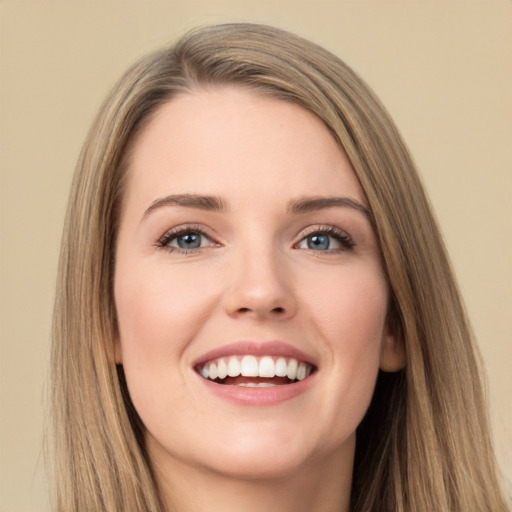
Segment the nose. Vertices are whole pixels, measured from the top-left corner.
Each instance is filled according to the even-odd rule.
[[[292,288],[292,280],[290,271],[283,259],[274,250],[246,252],[237,256],[235,261],[231,261],[229,284],[225,292],[224,303],[226,312],[233,317],[243,317],[258,320],[283,320],[291,318],[295,315],[297,307],[296,298]]]

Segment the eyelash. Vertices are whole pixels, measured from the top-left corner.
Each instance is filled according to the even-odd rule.
[[[205,231],[201,226],[195,225],[187,225],[174,228],[168,231],[157,241],[156,246],[161,249],[164,249],[171,253],[177,252],[184,255],[192,254],[196,254],[206,247],[200,247],[191,249],[187,249],[170,246],[170,243],[181,235],[194,234],[207,238],[212,246],[218,245]],[[342,247],[338,248],[319,251],[312,249],[306,249],[310,252],[317,253],[316,255],[321,255],[322,253],[333,254],[351,250],[355,247],[355,243],[351,237],[345,232],[333,226],[327,225],[323,226],[315,226],[302,233],[300,240],[292,246],[297,249],[299,244],[312,235],[325,235],[331,237],[340,243]]]
[[[158,248],[166,250],[171,253],[176,252],[184,255],[193,254],[197,254],[200,250],[206,247],[202,247],[191,249],[187,249],[170,246],[170,242],[182,235],[191,234],[199,235],[208,239],[212,245],[217,245],[205,231],[201,226],[193,225],[188,225],[175,228],[168,231],[158,240],[156,244]]]
[[[329,254],[334,254],[352,250],[356,245],[352,238],[344,231],[331,225],[323,225],[311,227],[303,233],[301,233],[300,241],[293,246],[296,246],[309,237],[313,235],[325,235],[333,238],[340,243],[342,247],[334,249],[329,249],[322,251],[317,251],[313,249],[307,249],[311,252],[316,253],[316,255]]]

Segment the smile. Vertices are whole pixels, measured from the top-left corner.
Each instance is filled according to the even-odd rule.
[[[265,355],[260,357],[249,355],[234,355],[226,357],[220,357],[197,366],[196,370],[203,378],[220,384],[247,387],[269,387],[292,384],[306,379],[315,369],[312,364],[297,360],[299,359]]]

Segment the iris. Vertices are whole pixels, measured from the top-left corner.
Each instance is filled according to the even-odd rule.
[[[188,249],[192,249],[201,247],[201,235],[197,233],[187,233],[182,235],[181,235],[176,238],[177,244],[179,248]]]
[[[322,234],[318,234],[307,237],[307,245],[309,249],[318,250],[325,250],[329,248],[330,243],[329,236]]]

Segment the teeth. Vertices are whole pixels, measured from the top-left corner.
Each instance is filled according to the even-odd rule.
[[[211,363],[209,367],[209,379],[213,380],[217,378],[218,376],[218,371],[217,367],[215,363]]]
[[[256,357],[249,355],[242,357],[241,364],[241,375],[247,377],[259,377],[259,366]]]
[[[265,356],[261,358],[259,365],[259,377],[273,378],[275,375],[275,366],[274,362],[270,356]]]
[[[288,364],[287,373],[287,377],[291,380],[295,380],[297,376],[297,372],[298,364],[297,360],[293,359],[291,359]]]
[[[297,378],[299,380],[303,380],[306,376],[306,367],[304,363],[300,363],[298,366],[296,379]]]
[[[231,377],[236,377],[240,375],[241,369],[241,365],[240,361],[237,357],[233,356],[229,358],[228,365],[228,375]]]
[[[228,375],[228,369],[224,359],[220,359],[218,362],[217,366],[218,368],[218,378],[223,379]]]
[[[276,376],[280,377],[284,377],[287,376],[287,364],[285,359],[281,357],[277,359],[275,367],[275,372]]]
[[[200,368],[199,371],[203,378],[212,380],[219,379],[223,380],[227,377],[236,377],[240,376],[249,377],[271,378],[276,377],[287,377],[291,380],[302,380],[309,376],[312,370],[312,366],[308,363],[300,362],[293,358],[278,357],[264,356],[259,359],[252,355],[246,355],[242,357],[236,356],[231,356],[228,358],[220,358]],[[262,388],[271,384],[269,383],[260,383]],[[247,383],[249,387],[253,387],[254,383]]]

